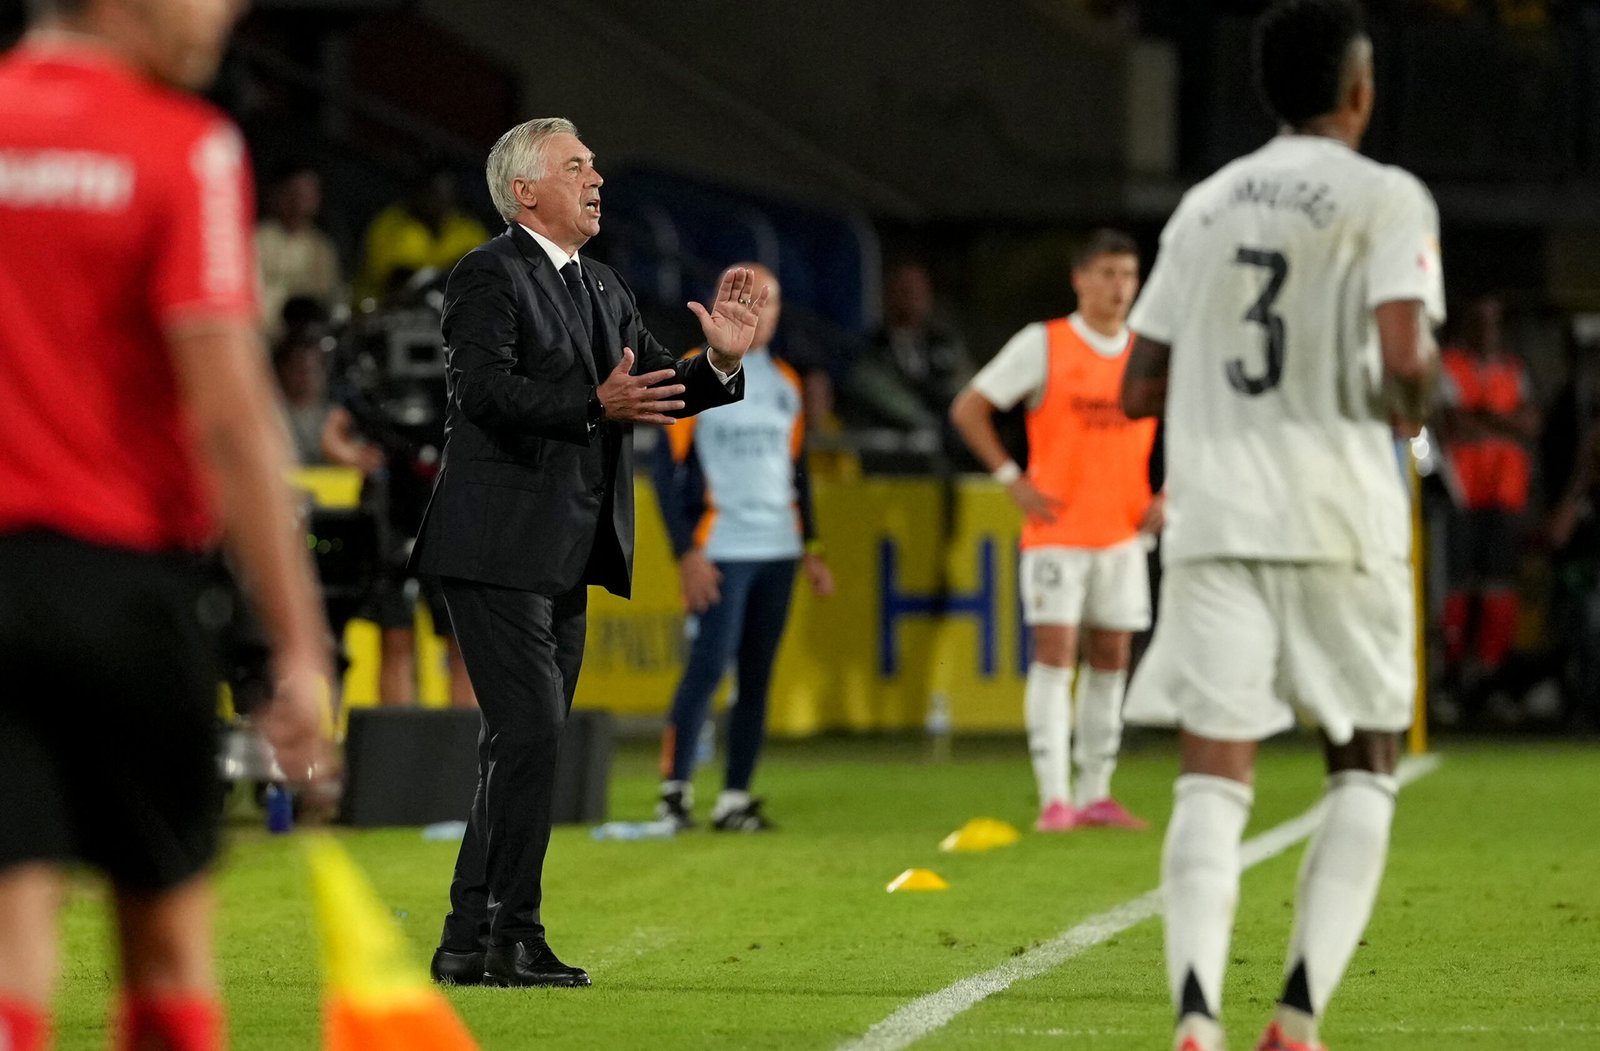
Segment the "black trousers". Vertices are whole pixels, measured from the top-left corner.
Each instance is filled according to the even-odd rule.
[[[540,917],[542,868],[551,832],[552,797],[560,736],[575,693],[585,642],[587,588],[584,584],[556,597],[446,577],[441,583],[454,630],[480,705],[479,781],[450,889],[451,909],[445,920],[440,946],[457,951],[474,951],[488,944],[506,945],[545,936]]]

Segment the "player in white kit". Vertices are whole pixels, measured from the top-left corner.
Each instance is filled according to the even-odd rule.
[[[1356,153],[1373,106],[1372,49],[1350,0],[1285,0],[1268,9],[1256,26],[1254,58],[1259,89],[1284,132],[1259,150],[1230,164],[1187,194],[1164,230],[1157,261],[1129,322],[1137,337],[1122,389],[1129,417],[1166,415],[1167,517],[1161,614],[1152,646],[1131,684],[1127,720],[1157,721],[1175,711],[1182,733],[1182,765],[1163,857],[1167,962],[1180,1051],[1220,1051],[1224,1037],[1217,1020],[1239,885],[1241,835],[1250,812],[1256,743],[1293,726],[1297,712],[1323,732],[1328,772],[1325,815],[1303,858],[1282,997],[1260,1045],[1263,1051],[1320,1050],[1316,1027],[1367,925],[1384,867],[1395,796],[1399,734],[1409,725],[1415,673],[1407,493],[1393,453],[1393,426],[1421,420],[1437,358],[1430,329],[1444,319],[1437,211],[1418,179]]]

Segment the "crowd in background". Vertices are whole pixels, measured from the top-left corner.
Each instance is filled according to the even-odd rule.
[[[359,615],[380,627],[379,701],[404,706],[417,702],[416,638],[418,602],[427,606],[427,621],[448,642],[452,704],[469,707],[475,702],[436,582],[408,575],[404,567],[429,492],[443,438],[443,374],[411,387],[409,400],[394,382],[388,363],[352,355],[352,341],[364,330],[355,320],[423,301],[459,258],[489,237],[487,228],[458,204],[455,174],[440,166],[427,171],[408,194],[374,216],[362,241],[358,269],[347,268],[331,237],[316,224],[322,201],[321,179],[314,167],[296,161],[283,167],[267,184],[256,239],[264,330],[271,340],[273,365],[285,396],[286,424],[301,466],[339,466],[361,472],[362,509],[373,527],[367,535],[375,549],[361,586],[330,601],[330,618],[337,630]],[[423,321],[427,344],[436,341],[436,324]],[[432,408],[406,413],[420,403]]]
[[[1580,316],[1543,329],[1563,332],[1562,354],[1530,360],[1517,343],[1519,308],[1487,292],[1458,303],[1445,334],[1439,401],[1430,437],[1437,455],[1423,458],[1431,545],[1432,707],[1438,722],[1494,726],[1600,723],[1600,523],[1595,497],[1600,482],[1600,336]],[[372,349],[373,322],[396,312],[420,313],[415,339],[437,341],[432,310],[452,263],[492,233],[462,200],[460,177],[446,165],[423,165],[410,191],[376,214],[355,243],[340,246],[319,224],[323,194],[316,168],[295,161],[267,174],[257,238],[265,326],[288,401],[287,423],[302,463],[353,467],[366,479],[364,502],[381,520],[379,553],[370,588],[334,611],[336,622],[364,616],[382,627],[381,700],[405,705],[416,702],[415,629],[419,601],[430,611],[424,620],[449,640],[448,615],[430,582],[408,578],[402,568],[442,447],[442,367],[430,384],[427,370],[443,362],[439,347],[408,348],[418,367],[402,377],[387,375],[395,353]],[[838,334],[830,345],[795,347],[814,456],[856,472],[881,470],[949,475],[976,467],[949,427],[948,408],[955,395],[997,347],[971,345],[957,319],[982,313],[982,303],[958,313],[941,296],[927,258],[896,253],[883,264],[880,322],[866,332]],[[1002,434],[1025,463],[1020,421],[1000,420]],[[451,684],[454,703],[471,704],[471,688],[458,665]]]

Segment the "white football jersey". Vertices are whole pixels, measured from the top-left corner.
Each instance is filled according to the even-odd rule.
[[[1408,497],[1381,394],[1382,364],[1373,308],[1387,301],[1420,300],[1434,325],[1444,320],[1437,209],[1421,181],[1400,169],[1378,164],[1330,138],[1286,134],[1224,168],[1186,194],[1162,234],[1159,256],[1128,323],[1136,333],[1172,347],[1166,413],[1167,517],[1164,557],[1169,561],[1221,558],[1367,563],[1409,556]]]

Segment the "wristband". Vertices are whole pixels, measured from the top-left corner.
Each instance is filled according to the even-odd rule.
[[[804,553],[816,557],[823,557],[826,552],[825,546],[821,540],[817,539],[807,540],[804,546]]]
[[[1023,476],[1022,471],[1015,461],[1009,459],[991,473],[991,477],[1002,486],[1008,486]]]

